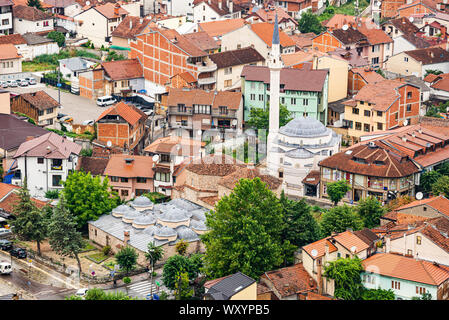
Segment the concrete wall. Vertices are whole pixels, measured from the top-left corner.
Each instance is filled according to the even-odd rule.
[[[53,18],[48,19],[46,20],[36,21],[32,21],[16,18],[13,19],[14,29],[14,33],[25,34],[23,33],[31,32],[35,32],[50,31],[54,29],[54,25]],[[44,26],[44,24],[47,24],[48,22],[48,26]]]

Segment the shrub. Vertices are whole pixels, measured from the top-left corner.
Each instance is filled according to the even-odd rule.
[[[123,280],[124,283],[127,284],[131,283],[131,278],[129,277],[124,277]]]
[[[110,251],[111,251],[111,247],[108,245],[104,247],[103,247],[102,251],[105,256],[109,255]]]
[[[59,191],[57,190],[48,190],[45,194],[45,198],[50,199],[58,199],[59,197]]]

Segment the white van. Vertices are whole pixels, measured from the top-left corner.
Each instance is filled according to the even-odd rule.
[[[106,106],[111,105],[117,102],[116,99],[111,96],[102,96],[104,97],[99,97],[97,100],[97,105],[100,106]]]
[[[0,262],[0,274],[10,274],[12,272],[12,268],[10,263],[8,262]]]

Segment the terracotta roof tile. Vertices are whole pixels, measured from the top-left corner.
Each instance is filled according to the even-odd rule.
[[[291,35],[290,37],[295,43],[297,47],[301,49],[305,47],[311,47],[312,45],[312,39],[317,35],[312,32],[308,33]]]
[[[345,45],[347,45],[357,43],[362,43],[365,41],[367,41],[367,37],[362,33],[356,29],[350,27],[346,30],[340,29],[336,29],[330,32],[331,34]]]
[[[54,108],[58,107],[60,104],[43,90],[42,90],[30,93],[23,93],[18,96],[20,96],[26,101],[36,108],[37,109],[42,111],[47,109]]]
[[[394,40],[381,29],[363,27],[363,26],[358,28],[358,30],[366,36],[370,45],[375,45],[387,43],[392,43],[393,41]]]
[[[335,14],[323,25],[329,28],[340,29],[345,25],[355,24],[355,16],[340,14]],[[370,19],[366,17],[361,17],[360,20],[363,24],[365,24],[370,27],[374,27],[375,23]]]
[[[449,52],[439,47],[434,47],[436,48],[416,49],[418,50],[405,51],[405,54],[409,55],[409,56],[425,65],[440,63],[444,63],[449,61]]]
[[[247,64],[265,61],[264,57],[259,54],[257,50],[251,47],[244,48],[235,50],[225,51],[218,53],[210,55],[209,58],[216,64],[219,69],[234,66]]]
[[[150,19],[142,19],[139,17],[130,16],[126,16],[120,24],[114,30],[111,34],[112,36],[124,38],[131,39],[135,38],[135,36],[141,33],[150,22]]]
[[[305,269],[302,263],[287,267],[276,270],[266,272],[260,277],[274,286],[276,290],[282,297],[286,297],[303,292],[313,289],[316,289],[317,285],[316,281],[312,279],[308,273]]]
[[[283,181],[275,177],[268,175],[263,174],[256,168],[252,168],[245,167],[238,169],[232,173],[222,178],[217,184],[224,186],[229,189],[234,189],[235,185],[242,179],[253,179],[257,177],[262,181],[268,185],[271,190],[276,191]]]
[[[198,26],[199,30],[205,31],[212,37],[219,37],[227,33],[240,28],[245,25],[245,21],[240,18],[236,19],[228,19],[224,20],[207,22],[199,23]]]
[[[218,196],[208,196],[206,197],[199,197],[198,199],[212,206],[215,206],[216,202],[220,201]]]
[[[359,74],[366,82],[367,83],[374,83],[379,82],[385,80],[382,76],[375,71],[369,68],[364,67],[366,68],[358,67],[360,68],[353,68],[349,71],[351,71],[355,74]]]
[[[79,157],[76,170],[80,171],[89,172],[94,176],[99,175],[103,175],[105,169],[108,163],[108,159],[106,158],[94,157],[87,157],[81,156],[83,157]]]
[[[119,18],[123,15],[127,15],[129,12],[121,7],[119,7],[118,11],[118,15],[116,14],[115,9],[115,4],[111,2],[107,2],[106,4],[100,5],[95,6],[94,9],[109,19]]]
[[[210,36],[205,32],[193,32],[195,33],[184,34],[183,36],[194,43],[202,50],[207,52],[208,51],[217,49],[220,47],[218,43]]]
[[[0,182],[0,199],[1,199],[14,190],[20,189],[19,188],[19,187],[14,185],[3,183]]]
[[[101,119],[107,115],[118,115],[125,119],[129,124],[134,125],[140,120],[142,119],[146,120],[148,117],[147,115],[133,105],[124,103],[125,102],[120,102],[110,107],[106,110],[98,117],[97,122]]]
[[[302,181],[302,183],[304,183],[312,185],[318,185],[318,184],[320,181],[320,171],[318,170],[311,170],[304,178]]]
[[[397,80],[381,79],[383,80],[373,83],[369,83],[362,87],[353,99],[357,101],[365,101],[373,104],[373,109],[379,111],[384,111],[388,110],[393,103],[400,98],[400,96],[395,89],[407,84]]]
[[[267,45],[267,46],[271,48],[272,44],[272,40],[274,28],[274,24],[266,23],[255,23],[250,26],[251,30],[263,40]],[[286,33],[281,30],[279,33],[280,38],[280,45],[285,48],[286,47],[295,46],[295,41],[289,37]]]
[[[26,44],[26,40],[23,38],[21,34],[19,34],[15,33],[17,34],[4,35],[0,36],[0,44],[11,44],[15,45]]]
[[[64,159],[68,158],[72,154],[79,154],[82,148],[82,146],[75,143],[53,132],[49,132],[49,133],[25,142],[21,144],[14,156],[16,158],[21,156],[26,153],[27,156],[36,157],[42,157],[50,159]]]
[[[425,78],[425,81],[429,82],[433,82],[430,87],[437,90],[440,90],[449,92],[449,73],[445,73],[447,74],[441,74],[437,76],[433,79],[435,80],[429,80],[431,79],[430,76],[436,76],[434,75],[428,75],[427,80]]]
[[[138,59],[129,59],[127,60],[120,60],[107,62],[103,62],[102,65],[105,71],[107,76],[109,76],[112,80],[117,81],[121,80],[130,79],[143,78],[143,69]]]
[[[158,32],[164,37],[173,43],[177,47],[178,47],[182,50],[189,55],[193,57],[198,57],[207,56],[207,53],[201,49],[199,47],[195,42],[184,36],[178,33],[176,30],[170,29],[162,30],[164,29],[160,29],[156,31]]]
[[[194,156],[200,156],[192,153],[195,151],[200,152],[200,149],[205,146],[205,142],[201,142],[196,140],[181,137],[177,136],[168,136],[166,137],[158,138],[144,149],[145,153],[146,152],[157,154],[169,154],[173,155]]]
[[[226,106],[230,109],[235,110],[239,109],[241,103],[242,97],[242,93],[240,92],[220,91],[216,92],[210,91],[208,92],[204,90],[198,89],[191,89],[169,88],[167,99],[167,106],[176,106],[179,104],[183,104],[187,106],[193,106],[194,104],[203,105],[211,105],[213,109],[217,109],[221,106]]]
[[[193,0],[193,5],[195,6],[205,1],[208,6],[209,6],[217,13],[221,16],[222,16],[226,15],[230,13],[230,9],[227,5],[227,1],[217,0]],[[237,3],[233,4],[233,11],[234,13],[242,10],[242,9]],[[218,2],[222,2],[221,9],[219,6]]]
[[[206,157],[194,159],[185,169],[200,175],[221,176],[225,176],[230,174],[236,171],[240,167],[244,167],[245,164],[231,157],[224,155],[207,155]]]
[[[131,178],[143,177],[152,179],[154,174],[153,173],[153,162],[152,157],[120,154],[113,154],[109,159],[106,167],[104,171],[103,175],[111,177],[111,176]],[[126,163],[125,159],[133,159],[133,161],[129,164]]]
[[[13,14],[14,18],[19,18],[30,21],[38,21],[50,19],[53,18],[48,14],[34,7],[32,7],[25,5],[17,5],[13,7]]]
[[[438,196],[436,197],[432,197],[427,199],[417,200],[405,205],[400,207],[395,210],[399,212],[402,210],[419,206],[426,205],[431,207],[443,214],[449,218],[449,201],[446,197],[442,196]]]
[[[14,59],[18,59],[21,58],[21,55],[19,55],[17,50],[15,46],[13,44],[9,43],[10,44],[0,44],[0,60]]]
[[[337,248],[328,240],[329,236],[328,238],[324,238],[307,245],[302,247],[302,250],[306,251],[312,259],[326,255],[325,254],[325,249],[326,243],[329,247],[329,253],[331,253],[337,251]],[[317,254],[316,256],[312,256],[312,250],[317,250]]]
[[[391,253],[378,253],[362,261],[362,264],[365,270],[386,276],[401,279],[438,286],[449,278],[449,271],[447,267],[433,265],[433,263],[404,256]]]
[[[16,192],[12,192],[0,202],[0,208],[8,213],[12,214],[16,214],[14,211],[14,206],[17,205],[20,200],[19,196]],[[48,204],[49,206],[49,204],[43,201],[33,198],[31,198],[31,200],[36,207],[40,209],[41,208]]]

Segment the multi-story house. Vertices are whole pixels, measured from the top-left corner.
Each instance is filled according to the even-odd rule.
[[[178,136],[167,136],[156,140],[144,149],[145,154],[155,158],[153,161],[154,165],[153,169],[154,175],[154,191],[168,195],[171,195],[171,190],[176,182],[178,176],[190,161],[185,160],[191,158],[198,158],[205,154],[204,150],[205,142]]]
[[[193,22],[197,23],[204,22],[232,19],[241,18],[242,9],[238,4],[234,4],[233,0],[193,0]]]
[[[377,131],[388,130],[399,126],[417,123],[419,115],[421,103],[421,96],[419,86],[396,80],[385,80],[378,82],[370,83],[363,86],[353,98],[344,102],[345,108],[344,121],[348,127],[348,134],[351,138],[353,142],[359,141],[361,136],[367,133]]]
[[[148,116],[139,109],[132,105],[120,102],[110,107],[101,114],[96,121],[97,127],[97,139],[101,142],[105,143],[109,146],[118,146],[135,153],[140,152],[143,148],[146,132],[145,123],[148,117]]]
[[[414,258],[391,253],[377,253],[361,262],[365,272],[361,272],[362,280],[362,284],[368,289],[379,289],[387,290],[391,289],[394,293],[397,300],[412,300],[414,297],[421,298],[422,294],[426,293],[430,294],[432,300],[448,300],[449,284],[449,270],[447,266],[443,266],[436,263],[420,260]]]
[[[212,54],[208,57],[217,65],[217,71],[215,72],[216,82],[215,90],[227,90],[239,88],[241,87],[241,74],[245,65],[264,65],[265,59],[253,47],[239,49]]]
[[[22,72],[22,56],[18,52],[17,48],[13,44],[9,43],[10,44],[0,44],[0,75],[15,73],[19,73]]]
[[[280,104],[285,105],[294,117],[309,116],[326,124],[327,118],[328,94],[328,86],[329,78],[327,70],[309,70],[282,68],[280,75]],[[249,118],[251,108],[261,108],[266,109],[269,101],[270,87],[269,68],[264,66],[244,66],[242,73],[242,92],[244,96],[244,118],[246,122]]]
[[[23,34],[29,32],[41,32],[50,31],[54,30],[54,23],[53,18],[51,15],[33,7],[28,6],[24,5],[17,5],[13,7],[13,19],[14,33]]]
[[[11,111],[20,113],[24,114],[35,121],[36,124],[42,127],[55,128],[57,117],[58,112],[60,105],[57,101],[47,94],[44,90],[30,93],[23,93],[19,95],[11,95]]]
[[[386,70],[403,76],[414,75],[422,79],[425,75],[427,70],[438,70],[444,73],[449,73],[449,52],[439,47],[430,47],[428,48],[401,52],[389,58],[385,65]]]
[[[104,71],[104,89],[105,95],[109,95],[126,96],[144,89],[144,82],[142,65],[140,63],[137,59],[132,59],[128,60],[120,60],[101,63]]]
[[[377,252],[375,243],[378,238],[375,233],[367,229],[356,231],[348,230],[344,232],[332,235],[302,247],[302,263],[309,276],[318,283],[318,292],[334,295],[334,285],[333,280],[323,277],[325,263],[334,261],[340,258],[347,258],[356,256],[363,260]]]
[[[347,88],[348,88],[347,94],[350,96],[357,94],[360,89],[367,84],[379,82],[385,80],[380,74],[375,71],[370,67],[358,68],[353,68],[349,70],[348,75],[348,84]]]
[[[128,11],[122,8],[119,3],[112,4],[114,3],[107,2],[106,4],[94,6],[74,16],[75,21],[78,21],[78,26],[77,30],[78,36],[85,37],[92,41],[95,47],[101,47],[102,45],[106,46],[110,44],[112,33],[128,14]]]
[[[291,34],[297,28],[298,22],[292,17],[283,9],[280,7],[276,7],[267,6],[263,7],[254,7],[251,13],[244,18],[250,23],[256,23],[263,22],[274,23],[276,14],[278,17],[278,23],[281,29]]]
[[[130,42],[139,34],[148,27],[150,23],[150,19],[144,19],[137,17],[130,16],[126,16],[114,30],[111,34],[111,38],[112,46],[116,47],[125,48],[130,48]]]
[[[260,22],[262,23],[248,24],[242,27],[227,33],[222,36],[221,43],[221,50],[224,51],[234,50],[247,47],[253,47],[266,59],[268,59],[272,44],[272,37],[274,28],[274,24],[270,23]],[[284,32],[281,30],[279,31],[280,47],[281,54],[290,53],[295,52],[296,45],[295,41]]]
[[[126,201],[146,193],[152,192],[154,190],[153,179],[153,161],[151,157],[143,156],[120,154],[115,154],[110,156],[109,160],[103,173],[103,176],[107,176],[110,182],[111,188],[118,193],[121,198]]]
[[[222,36],[232,31],[240,28],[245,25],[245,20],[241,18],[236,18],[238,19],[233,19],[216,21],[206,22],[197,24],[198,31],[204,31],[208,33],[212,37],[221,45],[221,40]]]
[[[359,143],[345,151],[333,155],[323,160],[318,164],[320,168],[320,198],[328,198],[327,189],[327,184],[344,179],[348,182],[351,188],[344,197],[342,201],[351,202],[355,202],[373,195],[381,201],[388,201],[398,196],[407,195],[414,196],[415,192],[415,185],[419,185],[419,174],[421,167],[406,153],[388,143],[382,140]]]
[[[217,66],[207,58],[208,54],[199,48],[197,44],[180,34],[174,30],[155,29],[146,29],[131,42],[131,51],[130,56],[132,59],[137,58],[143,65],[143,73],[145,80],[145,89],[150,95],[159,94],[166,92],[166,85],[174,75],[189,71],[198,81],[198,85],[205,87],[213,87],[215,83],[213,72],[217,70]]]
[[[369,46],[363,46],[362,56],[366,57],[372,67],[376,69],[379,68],[383,68],[386,60],[393,55],[394,43],[391,37],[386,34],[383,30],[374,28],[368,28],[365,26],[359,28],[359,30],[366,36]]]
[[[167,95],[166,104],[168,115],[169,128],[172,130],[183,129],[188,131],[190,137],[195,137],[196,132],[200,130],[205,130],[216,129],[217,133],[225,134],[225,132],[234,133],[242,129],[243,111],[243,101],[241,92],[219,91],[206,91],[198,89],[185,89],[169,88]]]
[[[299,20],[303,12],[305,12],[310,9],[314,12],[323,7],[326,1],[318,0],[308,0],[304,1],[288,0],[276,0],[275,3],[278,6],[284,9],[291,16],[295,19]]]
[[[355,49],[357,48],[361,53],[364,47],[370,46],[369,45],[367,38],[364,34],[351,25],[339,29],[335,29],[330,28],[329,30],[325,31],[313,38],[312,43],[312,48],[319,51],[324,52],[334,51],[339,48],[345,48],[346,50]]]
[[[82,11],[82,6],[75,0],[44,0],[43,2],[50,7],[46,9],[50,13],[68,17],[72,17],[78,14]]]
[[[13,1],[9,0],[2,0],[0,3],[0,19],[1,23],[0,30],[0,34],[8,35],[13,33],[13,23],[12,8],[14,4]]]
[[[75,143],[55,133],[52,132],[22,143],[13,158],[17,161],[17,168],[11,184],[22,185],[25,179],[29,190],[32,196],[44,196],[46,191],[53,190],[60,190],[64,187],[61,182],[65,180],[70,172],[76,168],[77,160],[79,154],[81,150],[82,146]]]

